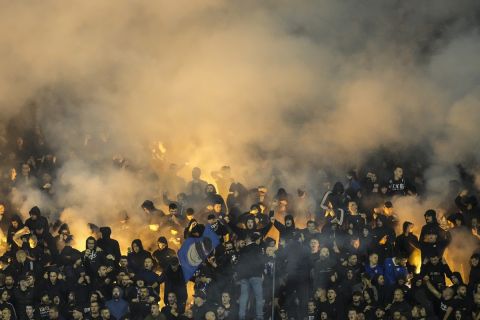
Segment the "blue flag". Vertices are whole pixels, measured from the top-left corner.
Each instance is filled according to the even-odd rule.
[[[181,265],[185,281],[188,282],[200,265],[208,256],[220,243],[219,237],[212,229],[210,224],[207,224],[203,233],[200,238],[187,238],[183,243],[177,254]]]

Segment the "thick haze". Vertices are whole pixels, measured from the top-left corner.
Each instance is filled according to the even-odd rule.
[[[152,141],[161,141],[166,149],[165,161],[187,165],[179,172],[188,179],[191,167],[198,165],[206,172],[229,163],[237,179],[250,185],[264,183],[273,168],[281,168],[291,186],[314,183],[307,178],[324,165],[338,170],[361,164],[365,156],[381,147],[398,152],[415,146],[428,151],[428,162],[432,164],[427,173],[430,191],[436,192],[455,176],[455,165],[462,162],[474,170],[479,157],[478,138],[480,134],[480,4],[479,0],[377,1],[195,1],[12,2],[0,0],[0,98],[1,118],[5,122],[30,105],[48,140],[63,161],[60,182],[69,187],[57,191],[56,205],[81,212],[91,220],[100,220],[99,215],[138,207],[139,200],[156,196],[159,192],[128,173],[104,169],[100,163],[118,153],[130,160],[133,166],[144,167],[150,163]],[[86,133],[102,143],[100,147],[85,148]],[[31,202],[36,202],[36,195],[30,195]]]

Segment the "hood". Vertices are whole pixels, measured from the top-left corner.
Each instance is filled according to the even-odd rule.
[[[140,249],[139,252],[144,251],[142,241],[140,239],[136,239],[132,241],[132,251],[133,249],[133,244],[137,244],[138,245]]]
[[[102,235],[102,239],[110,239],[111,233],[111,228],[109,227],[102,227],[98,230],[100,231]]]

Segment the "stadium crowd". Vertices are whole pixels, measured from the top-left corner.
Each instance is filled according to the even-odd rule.
[[[313,192],[302,187],[291,194],[281,187],[261,186],[250,189],[232,179],[229,166],[211,174],[215,184],[202,180],[202,170],[194,167],[191,181],[177,187],[174,201],[165,192],[162,205],[146,199],[141,206],[146,217],[145,223],[178,228],[183,231],[183,239],[201,238],[206,228],[212,228],[221,243],[210,251],[199,250],[201,262],[191,279],[185,279],[176,250],[172,249],[166,234],[159,232],[155,250],[150,251],[141,239],[132,239],[129,249],[121,248],[109,226],[100,227],[81,247],[71,245],[74,237],[67,224],[50,220],[37,205],[30,209],[28,219],[23,220],[7,197],[14,188],[26,185],[52,194],[58,164],[52,152],[46,152],[41,138],[27,149],[22,138],[18,138],[11,153],[2,153],[3,166],[12,168],[2,176],[2,203],[0,207],[0,227],[6,237],[7,249],[1,258],[0,287],[0,303],[1,319],[164,319],[227,320],[241,319],[351,320],[372,319],[480,319],[480,254],[472,252],[468,267],[463,275],[447,263],[445,254],[454,233],[461,229],[472,237],[477,237],[479,213],[475,189],[457,188],[451,198],[445,201],[447,223],[440,223],[437,211],[429,210],[423,213],[425,221],[418,236],[412,232],[414,225],[397,214],[392,198],[421,196],[417,177],[408,176],[410,167],[394,166],[388,171],[365,170],[347,172],[345,181],[334,183],[323,196],[316,199]],[[187,282],[193,283],[192,297],[187,290]]]

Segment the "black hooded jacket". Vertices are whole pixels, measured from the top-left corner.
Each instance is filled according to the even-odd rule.
[[[102,235],[102,238],[97,241],[97,245],[101,248],[106,256],[110,254],[114,256],[115,257],[115,261],[119,261],[121,254],[120,249],[118,241],[110,238],[111,234],[111,228],[109,227],[102,227],[101,226],[100,231]]]

